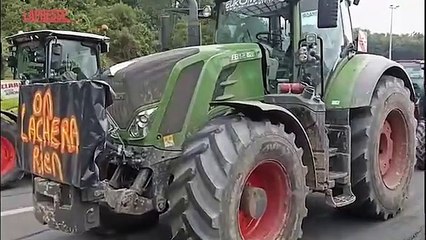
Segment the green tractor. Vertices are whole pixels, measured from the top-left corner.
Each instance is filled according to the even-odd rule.
[[[91,80],[75,81],[47,79],[42,83],[21,85],[19,117],[21,168],[33,174],[33,190],[35,215],[40,223],[67,233],[79,233],[99,229],[112,229],[124,225],[160,222],[171,227],[171,239],[292,239],[302,238],[302,221],[307,216],[306,197],[311,192],[324,193],[327,205],[349,214],[384,220],[397,216],[404,206],[415,165],[415,92],[411,79],[401,65],[384,57],[357,52],[353,38],[349,6],[360,1],[334,0],[306,0],[228,1],[216,0],[211,16],[217,20],[216,45],[194,46],[165,51],[117,64]],[[44,131],[37,133],[37,122]]]
[[[425,132],[425,106],[425,92],[424,69],[424,60],[400,60],[396,62],[398,62],[403,66],[412,80],[417,97],[418,101],[417,105],[418,109],[417,115],[419,119],[416,132],[417,145],[416,150],[416,158],[417,162],[416,164],[417,168],[421,170],[425,170],[426,151]]]
[[[1,79],[1,187],[14,183],[22,178],[24,174],[19,169],[16,163],[18,156],[15,147],[16,142],[19,136],[17,127],[18,111],[19,89],[22,82],[31,82],[36,79],[51,77],[60,77],[72,79],[78,79],[85,78],[81,72],[76,72],[78,65],[85,67],[81,69],[87,78],[91,77],[99,71],[100,61],[99,54],[103,51],[98,51],[96,47],[99,42],[109,42],[108,38],[103,36],[77,32],[49,30],[42,30],[30,32],[21,32],[7,38],[10,45],[11,56],[8,57],[7,64],[11,69],[13,74],[13,79],[5,80]],[[68,62],[59,62],[59,56],[63,56]],[[54,45],[49,45],[44,44],[54,39]],[[75,64],[74,68],[70,69],[71,64]],[[60,51],[60,55],[56,54],[55,51]],[[53,54],[47,54],[53,51]]]

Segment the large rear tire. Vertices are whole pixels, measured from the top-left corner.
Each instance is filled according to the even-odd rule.
[[[416,154],[417,168],[421,170],[425,170],[426,153],[425,130],[425,120],[420,120],[418,126],[417,125],[416,135],[417,145],[416,150]]]
[[[413,114],[414,110],[414,104],[410,99],[410,93],[401,79],[389,76],[383,76],[380,80],[376,89],[369,109],[354,109],[351,114],[352,142],[352,171],[351,176],[353,191],[357,199],[352,205],[342,208],[346,211],[355,215],[385,220],[396,215],[401,210],[408,195],[408,190],[415,164],[415,131],[416,121]]]
[[[185,144],[183,157],[179,161],[174,171],[174,178],[170,185],[168,194],[169,204],[169,209],[159,220],[170,225],[173,235],[172,239],[220,239],[224,240],[235,239],[253,240],[258,239],[299,239],[302,235],[301,227],[303,219],[307,214],[305,199],[308,192],[305,181],[307,170],[302,161],[303,150],[295,145],[295,135],[291,133],[285,133],[283,124],[274,125],[269,122],[254,122],[244,117],[237,116],[219,117],[212,121]],[[243,206],[260,203],[255,201],[242,200],[242,194],[258,188],[262,189],[267,197],[262,199],[266,205],[262,215],[255,216]]]
[[[11,184],[22,178],[24,174],[19,169],[17,165],[18,157],[16,150],[16,145],[17,137],[18,133],[16,124],[1,119],[1,129],[0,127],[1,134],[0,138],[1,138],[1,170],[1,188],[2,188]]]

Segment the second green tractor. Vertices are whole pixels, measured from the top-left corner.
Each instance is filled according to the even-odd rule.
[[[425,101],[425,91],[424,68],[424,60],[399,60],[398,62],[403,66],[412,80],[415,91],[417,96],[418,102],[418,108],[417,115],[419,120],[417,125],[416,132],[417,145],[416,148],[416,164],[417,168],[421,170],[425,170],[426,152],[426,144],[425,121],[425,116],[426,112],[425,110],[426,106]]]
[[[234,240],[283,239],[290,240],[302,238],[302,220],[307,216],[306,197],[311,192],[323,193],[327,204],[349,214],[385,220],[396,216],[404,207],[415,164],[415,94],[412,82],[401,65],[384,57],[358,52],[353,36],[349,8],[360,1],[338,0],[313,0],[223,1],[217,0],[211,14],[217,21],[216,44],[175,49],[138,58],[113,66],[99,77],[78,81],[49,81],[21,86],[20,107],[31,100],[25,93],[56,89],[62,94],[51,92],[56,105],[73,103],[53,113],[65,118],[65,110],[77,119],[78,127],[95,125],[68,136],[80,136],[80,145],[73,143],[80,152],[76,158],[63,154],[59,158],[64,160],[56,172],[47,167],[42,171],[34,165],[33,145],[27,138],[21,138],[20,148],[22,168],[34,174],[34,204],[36,219],[52,228],[71,233],[117,228],[121,223],[139,225],[142,221],[170,225],[172,239]],[[20,112],[20,126],[25,134],[30,115]],[[100,84],[110,90],[102,97],[93,97],[100,93]],[[47,139],[46,151],[55,151]],[[93,96],[92,104],[81,102]]]

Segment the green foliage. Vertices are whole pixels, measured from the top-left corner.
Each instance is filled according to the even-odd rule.
[[[171,39],[171,44],[172,48],[177,48],[186,46],[188,41],[188,25],[187,20],[186,18],[182,18],[177,21],[177,22],[174,27]],[[201,44],[204,45],[214,44],[215,21],[208,19],[203,19],[200,21],[201,35]]]
[[[1,4],[1,19],[2,51],[3,55],[8,55],[7,43],[4,41],[4,37],[15,34],[19,31],[25,31],[45,29],[56,29],[95,33],[102,34],[101,27],[104,23],[108,26],[109,30],[107,34],[111,39],[111,52],[103,57],[103,62],[109,65],[137,57],[152,53],[154,51],[155,39],[155,32],[149,22],[152,18],[141,9],[130,6],[118,0],[69,0],[65,1],[45,0],[20,1],[13,0],[3,0]],[[69,24],[44,24],[24,23],[22,20],[22,13],[33,9],[68,9],[68,17],[73,21]]]
[[[123,3],[118,3],[111,6],[107,6],[99,7],[96,15],[93,19],[94,26],[100,26],[105,23],[108,26],[109,30],[107,35],[111,38],[111,42],[110,51],[107,55],[112,62],[121,62],[129,59],[134,58],[152,53],[154,50],[153,42],[155,38],[153,32],[146,23],[150,17],[140,9],[135,9],[128,5]]]
[[[160,16],[166,13],[164,9],[175,7],[178,1],[181,7],[187,5],[186,0],[66,0],[62,1],[52,0],[1,0],[2,69],[1,73],[2,77],[11,77],[10,72],[5,65],[5,61],[8,54],[8,44],[4,41],[4,37],[22,31],[46,29],[59,29],[103,34],[100,27],[105,23],[109,29],[106,34],[111,38],[111,45],[110,52],[101,58],[105,67],[133,58],[153,53],[159,49]],[[424,35],[417,33],[393,36],[393,53],[394,59],[424,59]],[[32,9],[67,9],[69,13],[68,17],[73,21],[69,24],[43,24],[23,23],[21,14]],[[172,48],[183,47],[187,45],[188,32],[187,15],[172,15],[172,35],[170,41]],[[368,46],[369,52],[388,56],[389,34],[373,33],[368,32]],[[214,43],[215,20],[203,19],[201,23],[202,45]],[[198,0],[200,7],[213,4],[214,0]]]

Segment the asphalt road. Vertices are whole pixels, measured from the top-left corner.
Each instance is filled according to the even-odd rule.
[[[309,213],[303,225],[304,235],[303,240],[406,240],[425,240],[425,207],[424,172],[416,171],[414,175],[408,202],[403,212],[395,218],[385,222],[369,221],[343,216],[325,205],[322,196],[310,196],[308,199],[308,205]],[[31,189],[27,180],[12,188],[1,191],[1,240],[21,240],[25,239],[44,240],[89,240],[102,239],[91,235],[73,236],[50,230],[36,222],[33,216],[31,208]],[[112,239],[117,240],[158,240],[167,239],[167,230],[160,227],[155,229],[141,230],[135,233],[129,233],[125,235],[106,237],[101,238],[104,240]]]

